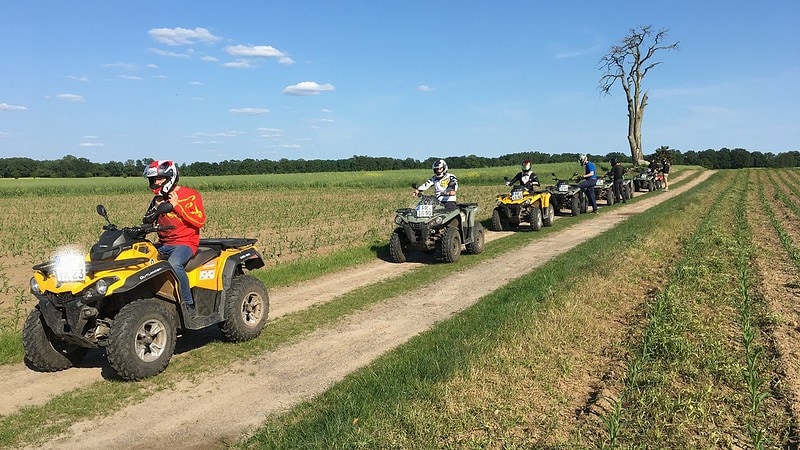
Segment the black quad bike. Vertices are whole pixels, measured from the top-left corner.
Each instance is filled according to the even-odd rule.
[[[576,172],[571,179],[560,179],[552,172],[556,185],[547,187],[551,195],[550,200],[554,207],[556,214],[561,214],[563,209],[568,210],[573,217],[579,214],[586,213],[588,206],[588,198],[578,185],[579,176]]]
[[[35,265],[30,284],[31,293],[38,299],[38,304],[27,317],[22,336],[25,360],[32,369],[49,372],[63,370],[76,365],[91,348],[104,348],[110,364],[124,380],[138,380],[158,374],[166,368],[173,354],[179,330],[196,330],[216,324],[229,341],[245,341],[259,336],[268,318],[269,304],[267,289],[262,281],[244,272],[265,266],[254,239],[240,238],[201,239],[198,251],[185,267],[195,303],[193,308],[184,304],[173,268],[145,236],[160,229],[156,223],[120,228],[110,222],[105,208],[98,204],[97,211],[107,222],[97,242],[86,255],[60,250],[51,261]],[[171,205],[163,202],[157,212],[163,214],[171,212]]]
[[[468,254],[480,254],[484,248],[484,228],[476,218],[478,207],[477,203],[459,203],[455,209],[448,209],[434,196],[421,195],[415,208],[397,208],[394,222],[397,226],[392,233],[389,240],[389,251],[391,261],[399,263],[406,262],[412,249],[423,251],[434,251],[437,261],[451,263],[457,261],[461,254],[462,244],[465,245]]]

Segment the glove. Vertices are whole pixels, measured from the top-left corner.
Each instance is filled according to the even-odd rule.
[[[510,182],[506,181],[505,184],[506,186],[510,186],[511,185]]]
[[[158,218],[159,214],[157,212],[155,207],[154,207],[147,211],[142,220],[143,225],[144,224],[151,224],[155,223]]]

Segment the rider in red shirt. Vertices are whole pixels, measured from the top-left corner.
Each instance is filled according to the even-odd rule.
[[[185,266],[189,259],[196,253],[200,237],[200,229],[205,223],[206,217],[201,196],[196,190],[185,186],[178,186],[178,170],[175,164],[168,160],[160,161],[156,160],[146,167],[143,176],[148,179],[150,188],[155,195],[142,222],[149,223],[157,222],[159,226],[169,228],[158,231],[159,241],[156,245],[161,253],[168,256],[168,262],[172,265],[179,282],[181,298],[184,304],[191,309],[195,307]],[[174,206],[170,213],[157,215],[156,208],[166,200]]]

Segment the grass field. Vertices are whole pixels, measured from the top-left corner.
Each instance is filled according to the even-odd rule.
[[[695,189],[670,200],[577,247],[488,296],[473,307],[412,340],[329,389],[326,393],[283,414],[268,418],[261,429],[236,446],[246,448],[784,448],[796,445],[798,380],[789,329],[796,326],[795,296],[778,288],[796,286],[800,271],[800,174],[795,170],[759,170],[721,171]],[[271,263],[259,276],[274,284],[292,283],[371,258],[385,246],[395,208],[412,203],[406,184],[426,178],[424,171],[361,187],[343,181],[341,185],[206,189],[206,205],[218,218],[209,224],[208,236],[256,235]],[[141,383],[100,383],[0,419],[0,446],[14,446],[42,439],[102,410],[107,413],[188,377],[212,373],[227,364],[285,344],[360,309],[455,270],[474,265],[569,226],[570,217],[539,233],[519,233],[490,243],[485,252],[452,265],[434,265],[349,293],[322,307],[290,315],[271,324],[270,334],[244,344],[211,343],[174,360],[165,373]],[[95,202],[104,202],[119,223],[135,223],[147,194],[121,193],[103,196],[78,190],[49,195],[0,196],[5,212],[29,203],[31,211],[59,211],[26,226],[11,217],[2,217],[3,261],[39,262],[56,245],[68,238],[88,246],[101,222],[93,211]],[[500,184],[466,183],[462,177],[461,201],[479,201],[483,221],[489,218],[494,196],[506,188]],[[514,175],[515,167],[476,176],[489,180]],[[5,265],[6,295],[17,293]],[[242,223],[236,216],[259,217],[258,224]],[[25,235],[37,235],[36,243],[26,242]]]

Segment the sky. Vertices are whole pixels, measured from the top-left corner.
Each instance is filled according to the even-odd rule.
[[[664,145],[683,152],[725,148],[777,153],[800,150],[800,0],[607,1],[471,0],[210,1],[6,0],[0,6],[0,156],[52,160],[71,155],[99,162],[168,158],[180,163],[252,159],[344,159],[355,155],[418,159],[467,155],[494,157],[515,152],[628,154],[626,97],[619,83],[605,96],[598,88],[602,74],[599,60],[633,28],[648,25],[669,30],[666,43],[678,42],[679,50],[660,53],[643,83],[649,97],[642,128],[645,155]]]

